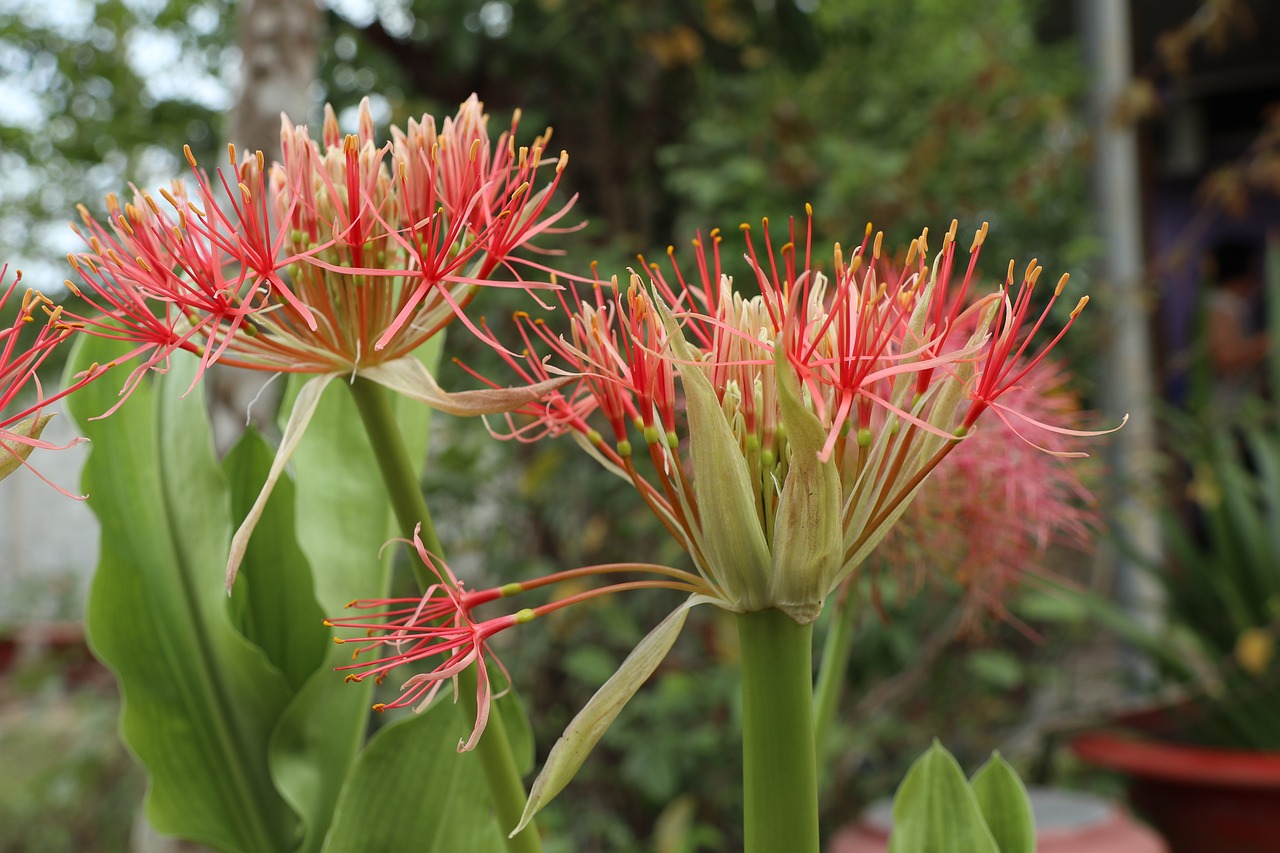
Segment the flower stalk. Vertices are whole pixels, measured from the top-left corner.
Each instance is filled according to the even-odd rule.
[[[356,377],[349,386],[372,446],[402,533],[409,539],[419,527],[424,546],[442,560],[443,550],[398,427],[386,391],[376,383]],[[475,748],[481,763],[497,818],[504,833],[519,823],[526,799],[526,792],[501,714],[492,714]],[[474,667],[467,667],[457,674],[458,691],[466,715],[473,719],[479,713],[478,674]],[[542,848],[537,826],[530,822],[523,830],[507,840],[508,853],[538,853]],[[425,591],[431,583],[426,566],[412,560],[419,583]]]
[[[778,609],[739,613],[736,618],[740,641],[743,714],[744,800],[744,832],[746,853],[787,850],[799,853],[819,850],[817,777],[812,704],[812,623],[801,625]]]

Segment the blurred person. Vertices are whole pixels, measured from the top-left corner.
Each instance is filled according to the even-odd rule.
[[[1211,253],[1213,290],[1208,299],[1207,348],[1213,378],[1211,398],[1216,416],[1234,419],[1247,401],[1264,393],[1264,365],[1270,346],[1269,334],[1260,330],[1262,270],[1262,246],[1258,242],[1239,239],[1227,239],[1216,244]]]

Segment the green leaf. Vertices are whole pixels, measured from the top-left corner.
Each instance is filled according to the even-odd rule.
[[[999,853],[999,848],[986,825],[976,798],[955,759],[936,740],[930,749],[913,764],[895,795],[893,811],[893,828],[888,853]]]
[[[310,566],[297,541],[294,520],[294,489],[288,478],[280,480],[258,524],[258,535],[250,539],[240,574],[232,592],[231,601],[238,627],[287,678],[295,693],[321,664],[329,649],[329,632],[323,626],[324,615],[315,600]],[[248,430],[223,461],[223,468],[231,488],[231,509],[234,520],[243,519],[260,493],[275,456],[274,451],[256,431]]]
[[[82,481],[102,528],[100,562],[88,597],[87,630],[96,655],[115,671],[123,692],[122,736],[151,776],[146,812],[159,831],[230,851],[275,851],[293,849],[299,830],[297,818],[273,787],[266,760],[271,729],[289,698],[289,683],[231,623],[222,570],[231,528],[226,487],[215,460],[200,392],[186,395],[195,374],[195,359],[178,353],[167,375],[140,384],[129,400],[107,419],[90,421],[117,403],[116,389],[109,382],[92,383],[70,398],[70,411],[94,445]],[[100,339],[84,338],[73,353],[73,370],[112,360],[121,348]]]
[[[0,439],[0,481],[21,467],[34,449],[32,445],[12,439]],[[24,420],[9,428],[7,432],[12,435],[21,435],[30,439],[39,439],[45,427],[54,415],[50,413]]]
[[[534,782],[521,820],[512,833],[516,834],[525,828],[535,815],[570,782],[592,749],[604,734],[625,705],[664,659],[680,633],[690,608],[708,600],[694,595],[671,613],[642,640],[607,681],[574,718],[554,745],[542,770]]]
[[[298,442],[293,455],[297,538],[311,567],[315,598],[324,615],[338,615],[349,600],[384,596],[388,587],[395,548],[380,549],[396,534],[395,524],[375,457],[350,394],[339,379],[320,398],[305,433]],[[373,698],[373,681],[347,684],[333,668],[349,662],[349,651],[329,642],[327,658],[287,708],[271,745],[270,765],[277,787],[303,818],[306,833],[301,853],[318,852],[328,831],[343,784],[362,743]],[[430,408],[412,401],[396,399],[397,416],[412,459],[425,460]],[[308,379],[296,376],[290,383],[282,419]],[[439,346],[434,339],[425,349],[428,361],[438,358]]]
[[[1034,820],[1026,789],[1016,773],[997,751],[992,756],[973,777],[970,784],[986,823],[1001,853],[1036,853],[1036,834]]]
[[[778,607],[802,624],[816,620],[829,591],[834,587],[843,563],[842,496],[839,472],[834,461],[822,461],[820,455],[827,436],[820,420],[803,402],[800,384],[782,346],[777,346],[774,355],[779,412],[791,449],[790,465],[778,502],[774,531],[771,597]]]
[[[324,853],[364,853],[368,851],[410,850],[421,853],[485,853],[506,848],[491,811],[481,767],[473,755],[457,752],[456,745],[470,731],[453,704],[439,701],[420,714],[410,716],[382,729],[363,751],[337,805],[332,827],[323,847]]]
[[[770,597],[773,569],[769,545],[756,508],[758,490],[752,486],[749,468],[721,408],[715,389],[698,365],[699,356],[686,341],[668,307],[658,298],[654,303],[664,323],[685,394],[694,492],[702,508],[703,521],[696,532],[698,550],[706,556],[705,569],[729,601],[747,611],[775,606]],[[715,518],[708,518],[710,506],[715,508]]]

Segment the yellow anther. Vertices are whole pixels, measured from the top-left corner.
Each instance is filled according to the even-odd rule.
[[[1010,258],[1006,279],[1006,284],[1008,285],[1012,284],[1015,268],[1015,261]]]
[[[883,235],[883,231],[876,233],[873,245],[873,259],[879,260],[881,255],[881,250]]]
[[[970,253],[974,252],[982,245],[986,238],[988,231],[988,222],[984,221],[981,227],[975,232],[975,236],[970,249]]]
[[[189,164],[192,168],[196,168],[197,162],[189,145],[184,145],[183,149],[186,158]]]
[[[237,165],[237,158],[236,149],[234,143],[228,143],[227,148],[229,164],[233,167]]]
[[[1088,303],[1089,299],[1089,295],[1085,295],[1080,298],[1076,307],[1072,311],[1070,315],[1071,319],[1075,319]]]
[[[1055,297],[1060,295],[1065,287],[1069,279],[1069,273],[1063,273],[1055,287]]]

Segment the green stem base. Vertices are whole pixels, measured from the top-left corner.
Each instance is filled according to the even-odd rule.
[[[812,702],[812,625],[800,625],[777,609],[739,614],[737,621],[741,648],[743,724],[745,852],[750,853],[773,853],[777,851],[816,853],[819,849],[818,801]]]

